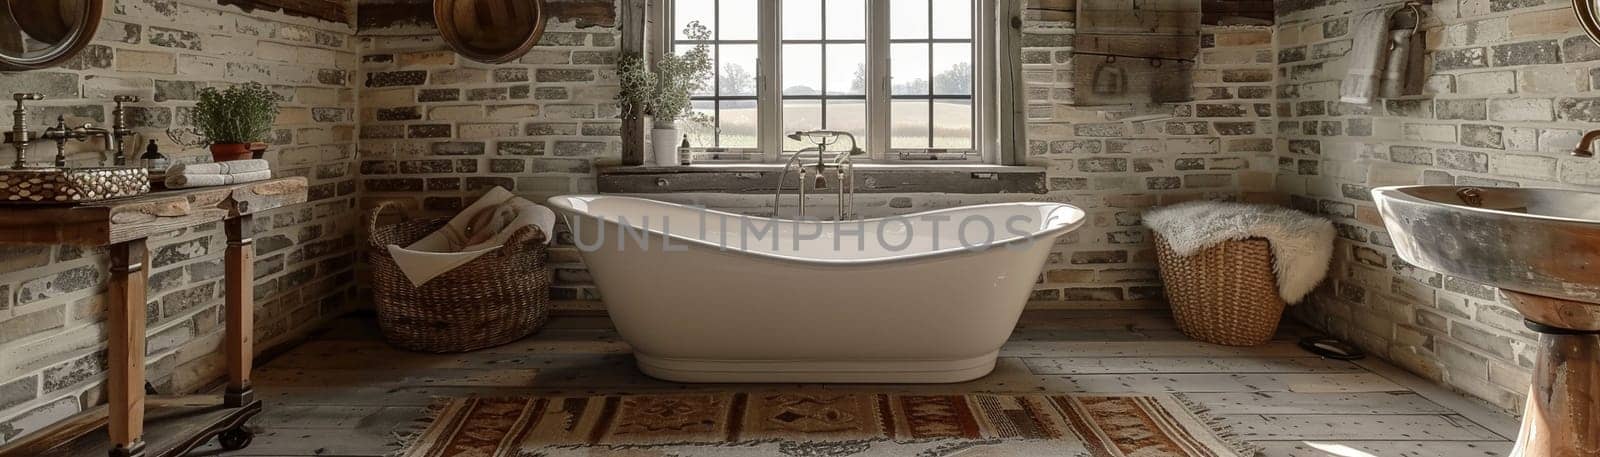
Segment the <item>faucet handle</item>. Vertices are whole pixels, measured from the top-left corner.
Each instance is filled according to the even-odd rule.
[[[38,93],[14,93],[13,96],[14,100],[19,102],[26,101],[32,101],[45,100],[45,95]]]
[[[130,95],[120,95],[113,97],[113,101],[117,103],[137,103],[141,101],[141,97]]]

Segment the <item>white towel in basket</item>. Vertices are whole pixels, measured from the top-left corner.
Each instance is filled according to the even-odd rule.
[[[1268,240],[1274,257],[1273,266],[1280,295],[1286,303],[1295,303],[1311,292],[1325,276],[1332,257],[1335,228],[1327,219],[1290,209],[1275,206],[1209,201],[1193,201],[1149,210],[1143,216],[1144,224],[1163,237],[1177,255],[1185,257],[1221,242],[1258,237]]]
[[[503,245],[519,230],[530,225],[538,227],[546,236],[545,242],[550,243],[556,219],[552,210],[515,195],[503,188],[497,186],[453,218],[441,229],[405,247],[390,244],[387,248],[399,268],[414,285],[419,286],[436,277],[465,264]]]

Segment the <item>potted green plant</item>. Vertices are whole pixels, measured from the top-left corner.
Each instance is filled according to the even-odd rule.
[[[707,45],[698,45],[681,54],[667,53],[659,57],[653,69],[647,64],[642,56],[635,54],[622,56],[618,64],[618,75],[621,88],[618,97],[624,116],[652,116],[651,147],[656,165],[667,166],[679,165],[680,132],[675,122],[683,119],[696,120],[700,117],[693,113],[690,95],[704,88],[712,70],[710,51]],[[696,21],[685,26],[684,36],[691,40],[709,40],[712,36],[708,28]]]
[[[270,133],[279,111],[278,104],[279,97],[262,84],[252,82],[233,86],[221,91],[213,87],[203,88],[199,94],[199,101],[193,110],[192,118],[198,132],[210,149],[215,162],[250,159],[253,153],[252,145],[265,140]]]

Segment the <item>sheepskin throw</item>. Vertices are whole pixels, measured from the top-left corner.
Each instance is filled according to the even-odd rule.
[[[1296,303],[1313,290],[1325,276],[1332,254],[1335,231],[1331,221],[1298,211],[1274,206],[1210,201],[1194,201],[1148,210],[1143,217],[1144,224],[1162,236],[1179,256],[1187,256],[1224,241],[1263,237],[1270,243],[1274,258],[1274,268],[1279,294],[1286,303]]]

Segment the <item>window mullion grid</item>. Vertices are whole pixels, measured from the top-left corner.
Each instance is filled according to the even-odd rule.
[[[933,18],[935,13],[934,0],[927,0],[927,41],[925,45],[927,49],[927,104],[928,124],[926,146],[931,150],[934,145],[934,134],[935,130],[934,119],[935,106],[933,96],[935,92],[934,86],[935,76],[935,60],[933,40],[934,26]]]
[[[713,99],[713,120],[712,132],[713,144],[718,148],[722,148],[721,122],[723,102],[721,98],[722,94],[720,85],[722,64],[720,52],[722,48],[721,43],[721,19],[720,12],[721,0],[713,0],[713,35],[712,40],[716,43],[712,45],[713,67],[713,87],[712,91]]]
[[[866,53],[868,83],[866,88],[867,110],[867,145],[871,158],[880,160],[888,158],[891,144],[892,116],[889,69],[891,64],[890,45],[890,0],[867,0],[868,10],[866,19],[868,23]]]
[[[780,7],[779,2],[771,1],[763,1],[758,4],[758,79],[760,83],[757,92],[758,120],[757,145],[765,162],[778,162],[783,145],[782,122],[782,80],[781,76],[782,54]]]

